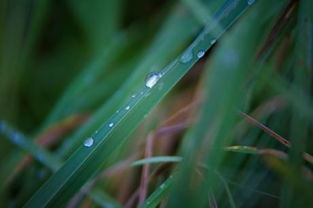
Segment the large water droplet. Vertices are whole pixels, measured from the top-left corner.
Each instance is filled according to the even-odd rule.
[[[114,123],[110,123],[109,126],[110,128],[113,127]]]
[[[162,76],[161,73],[152,73],[148,75],[146,80],[146,84],[145,82],[146,87],[151,88],[157,83]]]
[[[129,110],[130,108],[130,106],[126,106],[125,109],[125,110]]]
[[[203,57],[205,55],[205,51],[201,50],[197,53],[197,56],[199,59]]]
[[[256,0],[247,0],[248,5],[252,5],[255,1]]]
[[[187,50],[181,57],[180,59],[182,63],[187,63],[192,60],[193,56],[192,51],[191,50]]]
[[[87,138],[84,142],[84,146],[87,147],[91,147],[93,145],[94,141],[95,140],[91,137]]]

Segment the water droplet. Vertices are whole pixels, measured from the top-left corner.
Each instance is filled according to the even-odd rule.
[[[130,106],[126,106],[125,109],[125,110],[129,110],[130,108]]]
[[[252,5],[255,1],[256,0],[249,0],[247,1],[248,5]]]
[[[144,93],[145,92],[141,91],[140,94],[143,95]]]
[[[160,188],[163,189],[165,188],[165,184],[161,184]]]
[[[137,96],[134,94],[130,97],[135,98]]]
[[[109,126],[110,128],[113,127],[114,123],[110,123]]]
[[[205,55],[205,51],[201,50],[197,53],[197,56],[199,59],[203,57]]]
[[[151,88],[157,83],[162,76],[161,73],[152,73],[148,75],[146,80],[146,84],[145,82],[146,87]]]
[[[214,40],[211,40],[210,44],[211,42],[211,45],[214,45],[216,43],[216,39],[212,39]]]
[[[95,140],[91,137],[87,138],[84,142],[84,146],[87,147],[91,147],[93,145],[94,141]]]
[[[187,63],[192,60],[193,56],[192,51],[191,50],[187,50],[181,57],[180,59],[182,63]]]

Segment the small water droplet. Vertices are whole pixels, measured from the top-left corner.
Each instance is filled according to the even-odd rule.
[[[113,127],[114,123],[110,123],[109,126],[110,128]]]
[[[87,147],[91,147],[93,145],[94,141],[95,140],[91,137],[87,138],[84,142],[84,146]]]
[[[211,45],[214,45],[216,43],[216,39],[212,39],[214,40],[211,40],[210,44],[211,42]]]
[[[98,134],[98,130],[97,131],[96,129],[95,134]]]
[[[256,0],[249,0],[247,1],[248,5],[252,5],[255,1]]]
[[[205,51],[201,50],[197,53],[197,56],[199,59],[203,57],[205,55]]]
[[[165,188],[165,184],[161,184],[160,188],[163,189]]]
[[[187,63],[192,60],[193,56],[192,51],[191,50],[187,50],[181,57],[180,59],[182,63]]]
[[[125,110],[129,110],[130,108],[130,106],[126,106],[125,109]]]
[[[134,94],[130,97],[135,98],[137,96]]]
[[[143,95],[144,93],[145,92],[141,91],[140,94]]]
[[[146,81],[145,86],[149,88],[152,88],[159,80],[162,76],[160,73],[152,73],[148,75]]]

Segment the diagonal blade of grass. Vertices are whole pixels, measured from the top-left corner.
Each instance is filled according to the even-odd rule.
[[[167,196],[173,183],[175,179],[174,176],[169,176],[167,180],[160,185],[148,198],[141,207],[142,208],[152,208],[157,207],[160,202]]]
[[[76,149],[84,138],[91,134],[100,126],[104,119],[106,119],[110,116],[112,112],[116,111],[118,106],[120,106],[128,96],[131,96],[142,82],[147,73],[149,73],[153,67],[157,68],[169,61],[168,57],[173,55],[180,48],[191,38],[200,27],[195,20],[185,15],[179,8],[170,16],[161,30],[157,35],[151,46],[147,50],[142,60],[131,75],[130,78],[125,81],[116,93],[95,112],[93,117],[81,128],[68,138],[59,151],[60,155],[65,155],[67,156]],[[181,34],[178,38],[177,36],[177,31]],[[168,44],[172,47],[167,48]]]
[[[151,76],[147,81],[141,80],[142,87],[135,93],[136,97],[129,97],[116,114],[112,115],[93,136],[87,139],[67,161],[32,197],[26,204],[25,207],[57,207],[62,205],[71,197],[93,176],[102,168],[106,161],[105,158],[107,158],[113,153],[115,149],[122,145],[126,140],[129,135],[139,124],[143,119],[161,100],[173,87],[193,65],[197,61],[202,57],[204,52],[212,45],[212,40],[216,40],[222,33],[216,34],[214,24],[205,28],[198,36],[195,40],[183,53],[160,72]],[[230,15],[225,15],[220,21],[221,25],[224,30],[234,22],[247,6],[242,6],[235,8],[235,12]]]
[[[182,158],[177,156],[155,156],[157,157],[152,157],[139,160],[136,161],[131,164],[133,166],[140,166],[146,164],[159,163],[176,162],[181,162],[182,160]]]

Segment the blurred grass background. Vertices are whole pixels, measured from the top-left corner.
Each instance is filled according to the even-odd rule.
[[[242,0],[183,0],[179,1],[107,0],[77,1],[71,0],[2,0],[0,7],[0,207],[156,207],[313,207],[313,178],[312,169],[313,159],[312,124],[313,8],[311,0],[284,0],[280,1]],[[150,73],[165,72],[155,88],[149,89],[145,83]],[[94,150],[90,150],[82,145],[89,137],[102,143]],[[131,112],[121,112],[129,103]]]

